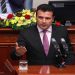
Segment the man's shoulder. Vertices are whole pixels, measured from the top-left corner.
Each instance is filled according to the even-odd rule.
[[[58,29],[66,29],[66,27],[64,25],[56,26],[57,25],[53,26],[53,28]]]
[[[30,24],[30,25],[19,31],[24,32],[29,32],[35,29],[36,29],[36,24]]]
[[[27,28],[26,26],[25,30],[34,30],[36,28],[36,24],[34,23],[32,24],[30,24]]]
[[[63,26],[53,26],[53,30],[54,30],[61,33],[66,33],[67,31],[67,27]]]

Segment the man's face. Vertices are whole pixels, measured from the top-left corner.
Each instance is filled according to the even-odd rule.
[[[37,25],[42,29],[47,29],[52,23],[54,19],[53,14],[54,13],[49,11],[43,12],[42,10],[38,10],[37,13],[36,17],[37,21]]]

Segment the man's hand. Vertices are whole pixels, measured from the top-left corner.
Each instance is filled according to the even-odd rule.
[[[23,55],[27,50],[25,47],[21,46],[20,47],[16,41],[16,54],[19,55]]]

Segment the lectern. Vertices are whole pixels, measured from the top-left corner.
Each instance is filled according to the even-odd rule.
[[[8,59],[4,62],[0,63],[0,75],[18,75],[16,71]]]

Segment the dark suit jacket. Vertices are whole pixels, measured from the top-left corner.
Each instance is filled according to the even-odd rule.
[[[22,11],[20,10],[24,9],[24,1],[26,0],[8,0],[12,10],[14,13],[18,11]]]
[[[46,65],[49,64],[47,65],[52,64],[56,63],[55,62],[55,55],[57,50],[55,49],[52,43],[53,42],[51,42],[49,50],[48,56],[45,55],[44,49],[39,35],[38,30],[35,24],[34,26],[32,26],[28,28],[27,28],[24,30],[20,32],[20,35],[17,42],[18,42],[19,45],[21,46],[21,45],[26,47],[27,49],[27,57],[26,55],[29,64],[31,65],[35,64],[33,65],[37,64],[42,65],[40,64],[44,65],[42,64]],[[54,26],[52,26],[52,34],[51,38],[55,38],[60,46],[61,46],[60,38],[61,40],[62,37],[67,40],[65,41],[67,42],[69,46],[70,52],[72,54],[70,47],[71,49],[71,47],[69,43],[67,38],[68,38],[67,32],[63,26],[58,27]],[[15,52],[12,54],[14,58],[17,58],[17,55],[16,57]],[[70,57],[67,62],[69,63],[69,61],[71,57]]]

